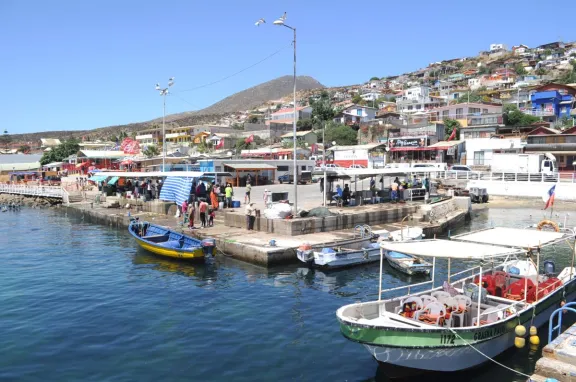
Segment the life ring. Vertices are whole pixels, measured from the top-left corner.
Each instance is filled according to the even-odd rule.
[[[498,138],[503,139],[506,137],[504,135],[499,135],[501,136]]]
[[[550,220],[542,220],[542,221],[538,223],[537,228],[538,230],[542,230],[544,227],[549,226],[553,228],[555,232],[559,232],[560,231],[559,226],[558,224]]]

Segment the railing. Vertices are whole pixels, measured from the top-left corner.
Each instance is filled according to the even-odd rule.
[[[568,311],[576,313],[575,306],[576,308],[576,303],[572,302],[566,304],[562,307],[554,311],[551,315],[549,320],[549,324],[548,343],[551,343],[554,335],[554,331],[557,330],[557,335],[561,334],[563,312]],[[554,319],[558,315],[558,324],[555,326],[553,325]]]
[[[64,198],[64,190],[59,186],[34,186],[22,185],[4,184],[0,184],[0,193],[16,194],[20,195],[35,196],[49,197],[56,198]]]
[[[435,178],[438,179],[465,180],[481,180],[498,181],[521,182],[553,182],[557,183],[561,181],[570,182],[574,182],[575,180],[574,174],[568,173],[552,173],[548,174],[544,173],[533,173],[511,172],[489,172],[467,171],[446,171],[436,173]]]

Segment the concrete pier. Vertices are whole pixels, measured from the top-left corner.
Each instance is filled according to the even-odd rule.
[[[542,349],[542,358],[537,361],[534,373],[529,380],[531,382],[545,382],[547,378],[553,378],[560,382],[576,382],[576,324],[574,324]]]

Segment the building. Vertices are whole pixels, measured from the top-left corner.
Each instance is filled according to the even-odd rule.
[[[525,152],[530,153],[551,153],[556,157],[558,169],[562,171],[575,171],[576,153],[576,127],[571,128],[561,132],[557,130],[544,127],[541,126],[530,132],[527,137],[527,143],[525,147]]]
[[[397,107],[397,111],[401,113],[410,113],[423,112],[433,108],[439,107],[445,105],[446,103],[444,98],[440,96],[432,96],[431,94],[430,87],[421,85],[419,86],[412,87],[403,91],[401,96],[397,97],[396,101]]]
[[[342,110],[334,119],[334,122],[340,123],[345,125],[358,127],[362,123],[371,120],[375,119],[378,109],[373,107],[364,106],[356,105],[352,105]]]
[[[507,45],[500,43],[496,44],[490,44],[490,49],[488,50],[492,53],[502,51],[507,51]]]
[[[239,138],[229,134],[221,133],[214,133],[211,137],[206,140],[211,141],[213,149],[225,150],[229,150],[234,149]]]
[[[15,154],[13,155],[0,155],[0,175],[8,175],[8,173],[15,171],[29,171],[41,169],[40,160],[42,156],[41,154]]]
[[[476,126],[481,125],[498,125],[503,123],[502,118],[502,105],[491,103],[460,103],[441,107],[430,110],[431,121],[442,121],[446,119],[454,119],[458,121],[462,127]]]
[[[41,145],[40,146],[43,151],[50,151],[52,148],[57,146],[61,144],[61,142],[59,139],[47,138],[41,138],[40,141],[41,141]]]
[[[362,94],[360,97],[365,101],[371,102],[375,102],[377,100],[382,97],[382,93],[375,91],[370,91],[370,92]]]
[[[311,131],[298,131],[296,134],[297,145],[305,144],[312,145],[318,142],[316,133],[310,130]],[[292,145],[294,136],[293,132],[285,134],[281,136],[283,144]]]
[[[81,169],[85,171],[91,168],[100,169],[119,169],[119,160],[127,156],[129,156],[122,151],[110,151],[88,150],[80,150],[77,154],[75,169]],[[62,167],[66,168],[68,167],[64,166]]]
[[[541,117],[543,121],[549,122],[553,124],[562,118],[571,118],[571,112],[575,108],[576,98],[576,89],[570,86],[558,84],[548,84],[538,87],[531,95],[531,110],[524,110],[525,113]]]
[[[294,108],[284,108],[286,109],[281,109],[271,114],[267,124],[293,124],[294,118]],[[312,107],[308,106],[303,107],[297,107],[296,121],[304,119],[310,119],[312,112]]]
[[[191,129],[187,126],[178,126],[174,127],[166,128],[166,139],[165,139],[167,143],[176,144],[182,146],[189,146],[192,141]]]
[[[385,148],[386,144],[382,143],[371,143],[371,144],[348,146],[334,146],[328,149],[333,152],[333,163],[346,168],[356,164],[364,166],[368,168],[382,167],[386,162],[386,153]]]
[[[521,153],[526,143],[519,137],[498,139],[500,138],[481,137],[483,138],[466,138],[465,143],[466,152],[462,159],[463,163],[469,166],[491,166],[492,154],[497,153]]]
[[[529,50],[529,47],[525,45],[521,44],[520,45],[512,47],[512,51],[514,54],[515,55],[521,55],[525,53]]]

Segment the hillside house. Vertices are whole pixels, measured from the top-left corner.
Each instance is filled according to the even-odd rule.
[[[311,131],[298,131],[296,134],[296,139],[298,144],[308,144],[309,146],[318,142],[316,133],[310,130]],[[292,145],[294,136],[293,132],[285,134],[281,136],[283,145]]]
[[[556,123],[561,118],[567,117],[568,118],[572,117],[572,110],[574,110],[576,105],[576,89],[570,86],[559,84],[548,84],[536,88],[530,97],[532,105],[530,110],[524,110],[525,113],[541,117],[544,122]]]
[[[441,107],[430,110],[431,121],[442,121],[445,119],[454,119],[458,121],[462,127],[476,126],[481,125],[497,125],[502,124],[502,105],[486,103],[461,103]]]
[[[402,113],[412,113],[423,112],[429,109],[442,106],[445,104],[445,100],[441,97],[437,96],[431,96],[430,87],[422,85],[411,87],[403,91],[401,96],[397,97],[396,102],[398,111]]]
[[[514,55],[521,55],[525,53],[529,50],[529,47],[525,45],[521,44],[520,45],[514,46],[512,47],[512,51]]]
[[[40,141],[40,146],[43,151],[49,151],[53,148],[61,144],[61,142],[59,139],[49,138],[41,138]]]
[[[576,128],[568,129],[562,132],[544,127],[538,127],[529,133],[527,137],[527,144],[525,148],[525,152],[534,153],[551,153],[556,157],[559,170],[570,171],[576,170],[574,164],[576,161]]]
[[[267,124],[293,124],[294,119],[295,115],[294,108],[285,108],[277,111],[271,114]],[[312,111],[312,107],[308,106],[304,106],[302,107],[296,107],[296,121],[300,120],[309,119],[311,118]]]
[[[344,124],[350,126],[358,127],[360,123],[375,119],[376,114],[378,110],[377,108],[365,106],[356,105],[352,105],[342,110],[339,114],[337,114],[334,119],[333,118],[334,122]]]

